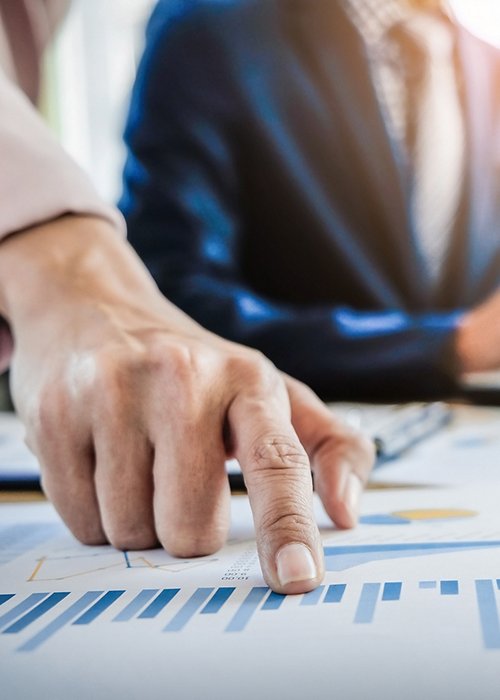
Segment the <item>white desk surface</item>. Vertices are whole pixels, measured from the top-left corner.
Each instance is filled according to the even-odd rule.
[[[150,698],[226,700],[264,698],[410,699],[498,699],[500,690],[500,410],[459,408],[455,423],[393,465],[379,469],[373,481],[398,483],[398,488],[369,490],[364,497],[361,523],[355,531],[335,532],[317,501],[316,506],[324,541],[327,571],[323,587],[313,594],[283,598],[270,594],[261,577],[256,554],[250,510],[245,496],[233,497],[233,524],[228,545],[214,556],[187,561],[174,560],[161,550],[123,553],[108,547],[91,548],[80,545],[69,535],[48,503],[0,505],[0,695],[8,700],[35,698],[67,699]]]

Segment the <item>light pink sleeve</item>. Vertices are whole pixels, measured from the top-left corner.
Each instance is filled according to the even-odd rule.
[[[58,217],[66,213],[95,215],[109,220],[119,232],[124,232],[124,225],[121,217],[115,209],[102,201],[85,175],[64,151],[24,94],[6,78],[0,70],[0,239],[11,233]]]
[[[67,213],[96,216],[108,220],[120,235],[125,235],[124,221],[118,211],[102,201],[85,175],[64,151],[24,94],[15,85],[11,83],[0,69],[0,240],[10,234],[56,218]],[[12,339],[6,323],[0,317],[0,372],[7,368],[12,352]]]

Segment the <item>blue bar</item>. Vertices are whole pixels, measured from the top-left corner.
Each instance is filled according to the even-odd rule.
[[[178,593],[180,589],[176,588],[177,589],[163,589],[147,608],[138,616],[138,619],[150,619],[156,617]]]
[[[459,591],[459,585],[457,580],[444,580],[440,582],[440,595],[458,595]]]
[[[282,594],[279,594],[273,591],[271,591],[268,596],[261,609],[262,610],[276,610],[280,608],[284,601],[287,596]]]
[[[163,631],[168,632],[177,632],[184,628],[204,602],[207,600],[214,590],[213,588],[198,588],[192,595],[179,611],[166,626]]]
[[[38,603],[49,595],[47,591],[42,593],[33,593],[20,603],[2,616],[0,616],[0,629],[9,624],[18,617],[33,607]]]
[[[325,586],[323,585],[303,595],[302,599],[299,606],[316,606],[320,602]]]
[[[388,582],[384,584],[382,597],[382,601],[399,601],[401,596],[402,584],[401,582]]]
[[[64,612],[57,617],[48,625],[21,646],[18,651],[28,652],[36,649],[85,609],[104,593],[101,591],[89,591],[74,603]]]
[[[142,608],[152,597],[158,593],[159,589],[144,589],[112,620],[113,622],[118,621],[129,621],[135,614],[139,612]]]
[[[89,624],[92,622],[104,612],[120,597],[126,592],[123,590],[112,590],[114,591],[109,591],[90,608],[72,623],[74,625],[84,625]]]
[[[225,632],[239,632],[243,630],[248,623],[261,602],[267,593],[269,589],[268,587],[253,587],[250,591],[238,610],[226,628]]]
[[[496,548],[500,547],[500,541],[467,541],[408,543],[378,544],[338,546],[328,546],[324,547],[324,553],[326,557],[347,554],[373,553],[377,554],[387,552],[413,552],[421,550],[423,551],[462,550],[492,548]]]
[[[200,614],[215,614],[219,612],[222,607],[236,589],[233,587],[222,587],[217,589],[217,590],[212,597],[200,612]]]
[[[500,590],[500,579],[497,579],[496,583],[497,585],[497,589]]]
[[[3,631],[3,634],[11,634],[20,632],[33,622],[37,620],[44,614],[50,610],[70,594],[69,592],[57,592],[52,594],[37,605],[30,611],[19,619],[12,625]]]
[[[437,582],[435,581],[421,581],[418,586],[422,589],[435,589],[437,586]]]
[[[354,624],[369,624],[373,622],[377,602],[380,588],[380,583],[365,583],[363,586],[360,598],[354,620]]]
[[[500,625],[493,584],[492,580],[476,580],[476,593],[482,630],[484,644],[487,649],[500,649]]]
[[[12,598],[16,594],[0,594],[0,606]]]
[[[323,603],[340,603],[343,597],[346,588],[346,584],[333,584],[328,587]]]

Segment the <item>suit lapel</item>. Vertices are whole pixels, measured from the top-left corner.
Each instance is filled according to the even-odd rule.
[[[464,301],[478,302],[497,284],[495,259],[499,254],[499,243],[498,236],[499,222],[495,213],[498,208],[498,189],[497,180],[499,173],[495,170],[500,160],[499,125],[495,123],[498,116],[498,107],[495,103],[495,59],[491,59],[494,50],[469,35],[465,30],[461,30],[459,36],[459,53],[463,72],[464,100],[467,127],[469,172],[467,182],[467,197],[469,205],[465,223],[466,232],[461,295]]]
[[[324,0],[297,0],[294,4],[294,21],[298,24],[299,37],[310,57],[314,57],[315,69],[328,94],[329,107],[336,111],[332,118],[344,120],[344,132],[348,134],[349,145],[341,149],[346,153],[354,151],[339,167],[344,167],[345,177],[353,180],[352,187],[364,201],[367,210],[376,213],[372,220],[379,222],[373,229],[373,238],[378,240],[365,241],[372,249],[381,266],[395,282],[399,298],[405,299],[412,308],[424,308],[428,303],[425,281],[425,271],[408,216],[406,187],[407,173],[395,144],[391,142],[372,81],[363,42],[338,1]]]

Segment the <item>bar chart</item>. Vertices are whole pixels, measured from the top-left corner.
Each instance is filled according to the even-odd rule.
[[[94,624],[108,613],[102,623],[116,625],[157,621],[156,632],[172,635],[182,633],[197,617],[209,624],[226,610],[222,625],[216,628],[219,634],[242,634],[252,625],[258,625],[261,615],[276,615],[275,623],[279,625],[280,613],[292,597],[286,616],[296,616],[299,622],[309,608],[321,606],[326,612],[344,606],[347,594],[352,593],[350,605],[350,624],[355,627],[373,625],[386,606],[403,605],[405,597],[413,604],[417,603],[423,615],[431,595],[434,601],[456,599],[458,615],[463,585],[459,579],[425,580],[410,583],[401,581],[368,581],[357,584],[337,582],[323,585],[311,592],[298,596],[289,597],[275,593],[265,586],[254,586],[247,588],[226,586],[197,588],[187,594],[182,588],[142,589],[123,605],[122,599],[131,594],[123,589],[86,591],[78,595],[68,591],[38,592],[23,596],[11,594],[0,594],[0,629],[2,636],[17,636],[20,641],[16,652],[34,652],[67,626],[84,628]],[[477,579],[472,581],[478,622],[481,632],[483,649],[500,651],[500,620],[499,615],[500,579]],[[38,626],[35,634],[30,634],[30,629],[43,620],[47,623]],[[183,599],[179,605],[174,605],[179,597]]]
[[[487,501],[468,489],[447,492],[445,499],[442,490],[388,494],[375,492],[366,494],[363,519],[357,530],[341,531],[322,523],[326,576],[319,587],[308,593],[285,597],[266,586],[258,559],[249,503],[237,501],[233,517],[236,524],[226,546],[211,556],[179,560],[163,550],[128,551],[81,545],[41,508],[30,516],[35,524],[27,527],[20,512],[13,517],[6,512],[0,526],[0,666],[2,697],[47,697],[64,700],[70,691],[74,700],[142,697],[188,699],[206,696],[207,686],[219,700],[251,700],[256,697],[305,698],[304,667],[314,680],[314,697],[328,700],[334,687],[337,698],[401,697],[410,686],[419,689],[408,697],[479,697],[483,700],[495,700],[500,681],[500,542],[497,493],[492,488]],[[492,689],[490,694],[478,694],[477,689]]]

